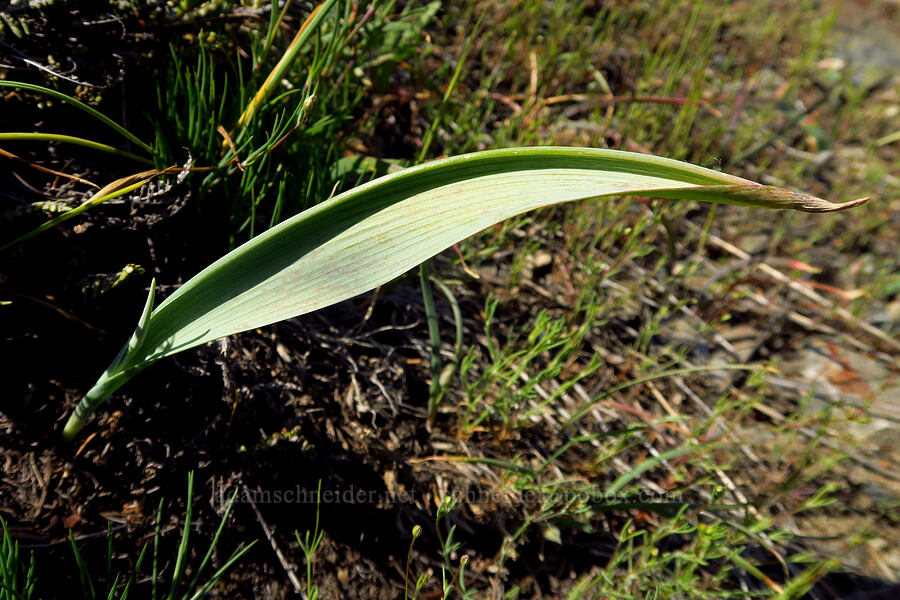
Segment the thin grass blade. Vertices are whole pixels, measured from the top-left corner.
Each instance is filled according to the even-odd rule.
[[[138,138],[122,126],[90,106],[70,96],[52,89],[37,85],[20,82],[0,80],[0,87],[7,87],[27,90],[33,92],[43,94],[72,105],[105,124],[131,141],[139,146],[151,155],[153,154],[153,148]]]
[[[272,70],[238,120],[238,128],[242,127],[252,120],[262,103],[272,92],[274,88],[282,79],[308,38],[316,29],[318,25],[335,3],[337,0],[325,0],[310,13],[282,57]]]
[[[78,137],[61,134],[33,132],[0,132],[0,141],[40,141],[57,142],[73,144],[108,153],[153,166],[153,161],[147,158],[136,155],[109,145]]]

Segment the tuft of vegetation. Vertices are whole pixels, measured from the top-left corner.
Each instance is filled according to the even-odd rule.
[[[206,597],[218,582],[254,544],[240,545],[226,558],[213,560],[220,537],[231,512],[236,495],[232,496],[224,508],[221,520],[211,539],[207,550],[198,564],[190,565],[194,549],[190,544],[192,523],[193,490],[193,473],[189,473],[184,521],[180,543],[171,561],[160,550],[160,541],[163,518],[163,500],[160,501],[156,516],[156,528],[153,536],[151,558],[152,566],[149,573],[141,571],[150,543],[144,543],[137,554],[132,573],[125,578],[123,573],[115,572],[112,565],[116,553],[113,547],[115,534],[110,524],[105,534],[106,539],[105,572],[102,576],[96,566],[91,567],[80,550],[78,539],[69,531],[68,544],[76,565],[83,597],[88,600],[103,598],[110,600],[127,600],[135,589],[149,597],[170,600],[196,600]],[[0,547],[0,597],[12,600],[24,600],[32,597],[38,582],[35,553],[32,549],[27,562],[20,553],[18,543],[11,539],[5,522],[0,521],[3,531],[3,543]],[[207,568],[217,563],[217,568],[209,575]]]

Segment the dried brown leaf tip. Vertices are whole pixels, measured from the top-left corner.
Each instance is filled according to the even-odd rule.
[[[830,212],[846,210],[862,205],[869,201],[870,197],[865,197],[841,203],[834,203],[809,195],[798,193],[797,196],[800,197],[803,204],[797,208],[800,210],[808,212]]]
[[[806,212],[831,212],[845,210],[861,205],[868,201],[868,197],[842,203],[835,203],[807,194],[773,186],[734,186],[730,192],[736,197],[744,198],[754,204],[764,205],[776,208],[794,209]]]

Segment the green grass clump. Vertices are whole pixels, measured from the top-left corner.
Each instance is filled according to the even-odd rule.
[[[347,152],[348,133],[364,134],[369,121],[358,122],[364,99],[385,86],[390,71],[418,51],[425,25],[433,18],[437,5],[406,7],[395,14],[393,2],[362,8],[349,2],[325,1],[308,14],[291,40],[283,33],[290,3],[281,11],[272,10],[266,27],[200,31],[172,44],[156,90],[157,104],[147,115],[155,135],[151,145],[85,103],[51,88],[9,81],[1,84],[64,101],[106,124],[141,148],[139,155],[93,140],[52,133],[2,133],[2,140],[68,142],[158,167],[115,182],[106,194],[95,195],[90,207],[141,187],[156,177],[185,179],[194,197],[194,208],[205,220],[221,223],[232,247],[332,194],[348,178],[364,178],[367,169],[335,168]],[[18,244],[65,219],[60,218],[3,246]]]
[[[233,507],[235,496],[225,506],[220,521],[203,556],[197,564],[192,558],[196,550],[190,543],[193,514],[193,472],[188,475],[188,490],[181,539],[174,556],[166,557],[160,550],[160,543],[164,501],[160,500],[156,518],[156,528],[152,542],[143,544],[135,560],[132,572],[127,575],[115,572],[112,566],[115,553],[113,545],[114,532],[110,526],[106,531],[106,568],[104,574],[95,566],[89,565],[80,548],[78,540],[70,530],[68,543],[77,568],[83,598],[90,600],[104,598],[111,600],[126,600],[138,592],[142,597],[163,598],[167,600],[195,600],[206,597],[222,577],[251,549],[255,542],[240,545],[223,560],[219,558],[213,561],[220,537]],[[27,562],[20,551],[18,543],[11,538],[5,522],[0,519],[4,537],[0,546],[0,597],[4,600],[25,600],[32,597],[44,578],[53,572],[46,563],[38,571],[34,551],[30,552]],[[152,545],[150,572],[142,571],[147,551]],[[219,566],[210,572],[214,561]]]
[[[34,553],[30,553],[27,560],[20,551],[18,542],[12,539],[5,521],[0,517],[0,528],[2,528],[2,540],[0,540],[0,600],[26,600],[32,597],[37,581]]]

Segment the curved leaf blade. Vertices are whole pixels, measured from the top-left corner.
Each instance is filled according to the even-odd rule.
[[[624,195],[640,195],[772,208],[786,208],[821,212],[839,210],[860,204],[866,199],[844,204],[833,203],[669,159],[620,151],[582,148],[532,147],[481,152],[435,161],[371,181],[289,219],[224,256],[183,285],[151,313],[140,343],[107,370],[81,403],[97,405],[135,373],[158,359],[209,341],[314,311],[365,292],[398,276],[463,239],[517,214],[559,203]],[[69,438],[84,424],[80,418],[65,429]]]

